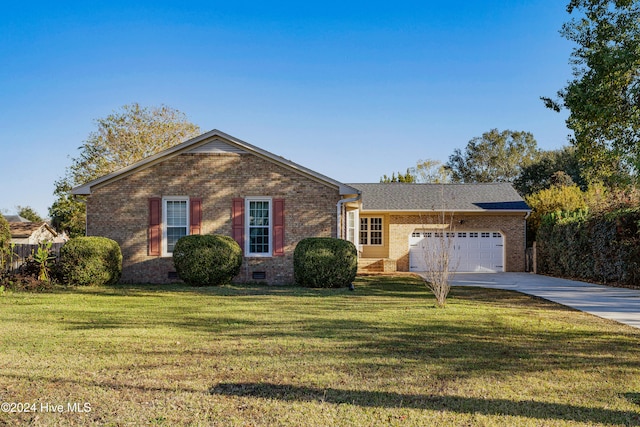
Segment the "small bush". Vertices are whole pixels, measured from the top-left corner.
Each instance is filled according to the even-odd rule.
[[[28,257],[20,268],[20,274],[24,276],[30,276],[40,281],[49,283],[48,282],[55,280],[54,273],[56,266],[57,255],[52,251],[52,242],[45,242],[39,244],[37,249]]]
[[[0,214],[0,273],[2,273],[7,270],[8,270],[8,266],[11,260],[11,234],[9,224],[2,214]]]
[[[60,271],[65,283],[74,286],[99,286],[116,284],[120,279],[122,271],[122,255],[119,245],[113,240],[103,237],[83,237],[72,238],[61,248],[60,259]]]
[[[295,282],[303,286],[332,288],[348,286],[355,278],[357,271],[357,251],[353,243],[345,240],[330,238],[307,238],[299,242],[294,252],[294,270]]]
[[[28,292],[44,292],[52,290],[55,286],[49,281],[40,280],[36,277],[26,274],[11,274],[0,278],[0,294],[2,294],[1,288],[9,291]]]
[[[229,283],[240,271],[242,263],[242,250],[236,241],[229,236],[219,235],[191,235],[180,238],[175,246],[173,254],[174,265],[179,277],[186,283],[193,286],[215,286]]]

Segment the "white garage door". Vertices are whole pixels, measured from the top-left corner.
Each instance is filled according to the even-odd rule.
[[[502,233],[495,231],[465,231],[447,232],[415,230],[409,238],[410,271],[428,271],[429,259],[434,259],[429,255],[444,250],[449,250],[450,262],[450,270],[460,272],[504,272],[504,246]]]

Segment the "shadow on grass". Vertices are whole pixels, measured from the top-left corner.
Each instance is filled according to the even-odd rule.
[[[94,310],[66,308],[59,317],[67,330],[120,330],[167,327],[229,342],[241,340],[255,340],[280,344],[297,357],[299,343],[327,341],[336,345],[324,350],[328,359],[345,352],[362,356],[349,363],[355,368],[376,370],[380,358],[398,360],[411,359],[414,363],[435,364],[453,372],[458,377],[489,372],[502,374],[543,371],[547,369],[604,366],[611,363],[637,369],[637,360],[629,356],[637,348],[638,340],[623,333],[595,335],[592,329],[574,328],[571,322],[564,324],[562,318],[555,320],[544,314],[538,316],[535,310],[574,311],[552,303],[511,291],[465,287],[452,289],[452,309],[437,311],[423,308],[427,304],[425,287],[414,279],[374,277],[365,279],[354,293],[344,289],[309,289],[290,286],[271,286],[252,284],[204,288],[194,288],[183,285],[154,285],[122,286],[126,292],[155,296],[145,301],[138,298],[131,300],[115,297],[114,302]],[[473,311],[484,305],[512,309],[505,313],[490,311]],[[175,299],[174,289],[190,293],[186,299]],[[336,298],[312,302],[308,297],[329,296]],[[253,350],[269,355],[269,345]],[[472,322],[457,312],[475,314]],[[214,298],[222,295],[235,295],[243,298]],[[395,298],[393,292],[412,296]],[[526,321],[514,321],[515,316]],[[121,292],[119,286],[112,292]]]
[[[174,293],[186,295],[209,297],[277,296],[304,298],[357,297],[367,297],[424,301],[428,304],[436,301],[422,280],[409,276],[404,277],[366,276],[356,278],[354,291],[350,291],[347,287],[337,288],[307,288],[292,284],[284,285],[269,285],[257,283],[243,283],[218,286],[194,287],[182,283],[166,284],[119,284],[107,287],[74,287],[58,288],[58,293],[80,294],[101,297],[163,297],[170,298]],[[530,302],[536,299],[520,293],[499,290],[464,287],[452,287],[449,300],[457,299],[467,301],[487,302],[504,306],[513,306]],[[561,310],[567,308],[541,300],[534,306],[556,307]]]
[[[629,393],[624,393],[623,396],[630,402],[640,406],[640,393],[634,392],[627,392]]]
[[[332,296],[338,294],[359,294],[374,296],[382,295],[389,296],[414,297],[425,297],[429,292],[424,284],[423,280],[416,275],[402,275],[394,276],[374,275],[372,276],[358,276],[355,280],[356,292],[350,292],[347,286],[338,288],[308,288],[293,284],[271,285],[259,282],[235,283],[218,286],[206,286],[202,287],[190,286],[181,282],[167,284],[121,283],[115,285],[95,287],[87,286],[80,287],[64,286],[57,286],[54,292],[99,295],[112,295],[145,296],[153,294],[173,292],[178,293],[187,293],[217,296],[255,295],[276,295],[281,294],[293,296],[312,297]]]
[[[329,388],[323,389],[311,387],[265,383],[220,383],[210,388],[209,394],[216,395],[251,397],[289,401],[314,401],[336,404],[347,404],[365,407],[410,408],[439,411],[447,411],[459,413],[525,417],[543,420],[562,420],[589,423],[640,425],[640,412],[624,411],[533,401],[515,401],[504,399],[487,399],[452,396],[403,394],[388,392],[349,390]]]
[[[348,287],[336,288],[306,288],[295,285],[269,285],[257,283],[246,283],[199,287],[191,286],[181,283],[172,284],[119,284],[106,287],[58,287],[58,293],[70,293],[100,296],[122,296],[137,297],[160,296],[173,293],[219,297],[232,296],[274,296],[278,295],[304,297],[326,297],[349,293]]]

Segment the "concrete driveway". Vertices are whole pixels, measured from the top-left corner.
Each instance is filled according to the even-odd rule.
[[[598,316],[635,327],[640,329],[640,291],[599,285],[526,273],[456,273],[453,277],[452,286],[472,286],[512,290],[539,297]]]

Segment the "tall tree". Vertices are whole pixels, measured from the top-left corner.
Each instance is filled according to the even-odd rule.
[[[52,226],[59,232],[65,232],[71,237],[81,236],[85,234],[86,228],[86,206],[83,201],[75,198],[71,193],[72,186],[69,178],[64,178],[57,181],[56,180],[54,194],[57,198],[49,209],[49,215],[51,219]]]
[[[481,182],[513,182],[518,176],[523,168],[531,164],[538,158],[539,154],[537,143],[532,134],[528,132],[507,130],[503,131],[493,130],[484,133],[481,137],[476,137],[469,141],[463,153],[460,149],[455,149],[453,154],[449,158],[446,167],[450,170],[453,181],[466,183]]]
[[[44,220],[34,209],[29,206],[17,206],[16,209],[18,213],[18,215],[32,222],[44,222]]]
[[[514,182],[514,186],[519,193],[524,196],[530,195],[544,189],[548,188],[555,183],[554,173],[563,172],[576,184],[582,189],[586,189],[587,183],[583,178],[581,164],[578,160],[575,148],[570,146],[566,146],[559,150],[541,151],[539,158],[535,161],[522,169],[520,174]]]
[[[447,183],[451,181],[451,173],[441,161],[430,159],[418,160],[416,166],[410,169],[411,173],[415,176],[416,182],[425,183]]]
[[[415,183],[415,177],[408,168],[405,174],[398,172],[398,174],[392,173],[392,176],[390,177],[385,174],[380,179],[380,183]]]
[[[381,183],[403,182],[404,183],[447,183],[451,181],[451,175],[447,168],[438,160],[427,159],[425,160],[418,160],[415,166],[407,169],[405,174],[398,172],[398,174],[392,173],[391,178],[385,174],[380,180]]]
[[[569,61],[573,64],[573,80],[558,93],[559,101],[543,97],[546,106],[559,112],[564,106],[570,113],[566,124],[574,133],[571,140],[578,150],[579,157],[585,164],[588,181],[603,181],[611,183],[625,183],[637,177],[640,169],[640,3],[636,0],[571,0],[567,8],[568,13],[578,15],[562,26],[561,35],[576,44]]]
[[[58,197],[49,211],[53,225],[60,231],[66,231],[73,235],[84,234],[84,227],[85,206],[69,194],[71,188],[115,171],[175,145],[199,134],[200,130],[198,126],[188,121],[183,112],[164,105],[157,107],[141,107],[138,103],[123,106],[123,107],[104,118],[96,120],[97,129],[89,134],[88,138],[79,149],[81,154],[72,160],[71,165],[67,168],[65,176],[57,182],[54,194]]]

